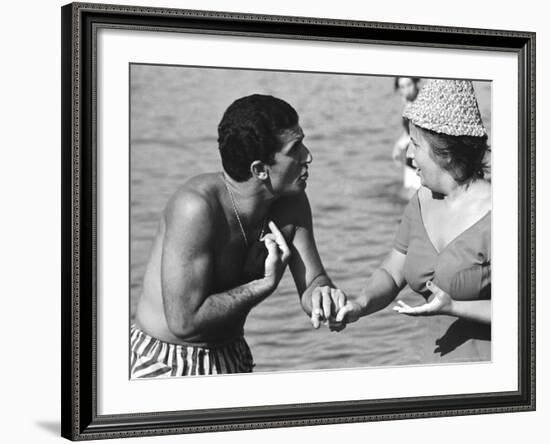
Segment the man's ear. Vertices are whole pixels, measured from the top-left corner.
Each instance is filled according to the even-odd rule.
[[[257,178],[260,180],[267,180],[269,177],[269,172],[264,162],[257,160],[253,162],[252,161],[250,168],[250,170],[252,174],[252,176]]]

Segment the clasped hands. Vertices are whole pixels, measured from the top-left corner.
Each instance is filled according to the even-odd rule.
[[[318,329],[322,323],[329,326],[332,331],[339,331],[345,328],[346,322],[338,321],[336,320],[338,312],[346,305],[347,299],[343,291],[339,289],[328,286],[318,286],[313,291],[311,297],[311,322],[314,328]]]
[[[340,331],[344,329],[348,323],[356,322],[363,314],[363,306],[358,302],[348,298],[342,290],[325,286],[321,286],[314,289],[312,293],[311,302],[312,306],[311,315],[311,322],[314,328],[319,328],[321,324],[327,325],[331,331]]]
[[[326,286],[314,288],[312,293],[311,304],[312,302],[311,321],[314,328],[319,328],[321,324],[328,325],[331,331],[341,331],[346,327],[347,323],[351,323],[356,321],[361,317],[365,315],[365,306],[358,300],[348,299],[344,292],[339,289]],[[426,285],[431,292],[433,296],[430,301],[418,306],[411,307],[399,299],[393,310],[401,314],[412,316],[429,316],[450,313],[453,301],[450,296],[438,287],[432,281],[428,281]]]

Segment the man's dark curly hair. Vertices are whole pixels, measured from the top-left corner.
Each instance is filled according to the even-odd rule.
[[[227,174],[236,181],[243,182],[251,178],[250,166],[253,161],[258,160],[270,165],[274,163],[274,155],[281,147],[277,135],[283,130],[290,128],[298,123],[298,115],[292,106],[280,99],[267,95],[254,94],[237,100],[231,104],[225,112],[218,127],[218,144],[223,167]]]

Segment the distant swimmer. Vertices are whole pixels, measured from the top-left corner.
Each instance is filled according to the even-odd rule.
[[[392,153],[392,158],[398,165],[403,167],[403,191],[408,201],[420,186],[420,180],[416,173],[416,169],[413,167],[411,158],[407,156],[407,148],[410,142],[409,131],[409,127],[405,118],[403,122],[404,131],[395,143]],[[401,96],[406,108],[410,106],[415,101],[420,89],[420,78],[416,77],[396,77],[394,83],[394,90],[399,92]]]

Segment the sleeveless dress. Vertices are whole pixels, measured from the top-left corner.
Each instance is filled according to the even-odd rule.
[[[425,283],[430,280],[455,300],[475,300],[491,298],[491,215],[490,211],[468,228],[457,236],[440,251],[436,249],[430,239],[423,223],[420,203],[417,192],[410,201],[405,210],[393,246],[396,250],[406,255],[404,274],[407,282],[411,289],[428,299],[431,294]],[[443,315],[418,318],[418,326],[425,329],[425,341],[419,349],[421,362],[456,362],[491,361],[491,325]]]

